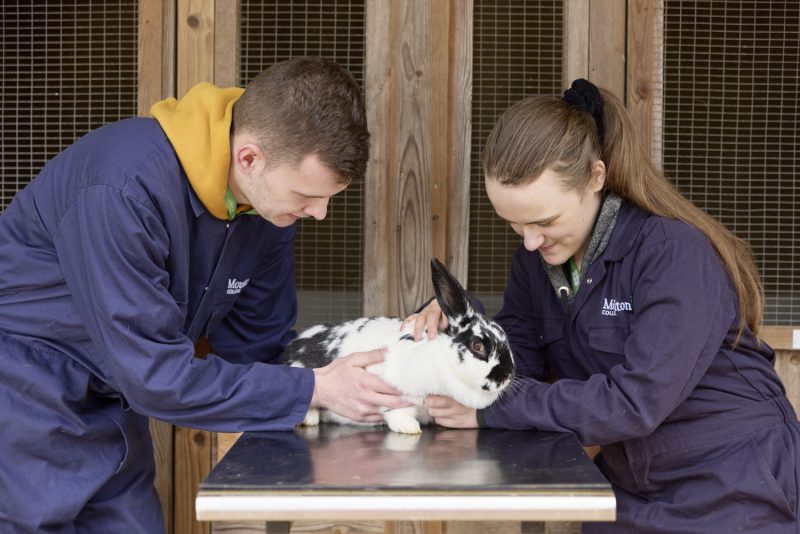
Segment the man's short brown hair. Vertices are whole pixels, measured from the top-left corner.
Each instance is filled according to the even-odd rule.
[[[350,73],[333,61],[312,57],[300,57],[274,64],[259,74],[248,84],[244,93],[234,107],[233,116],[234,132],[248,132],[258,139],[270,165],[287,164],[298,165],[307,155],[315,155],[345,183],[363,179],[369,154],[370,135],[367,128],[364,102],[358,85]]]

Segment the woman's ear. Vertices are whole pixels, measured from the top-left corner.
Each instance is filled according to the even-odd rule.
[[[590,182],[589,183],[589,189],[593,192],[598,192],[602,191],[605,184],[606,174],[606,168],[604,162],[601,160],[596,160],[592,165]]]

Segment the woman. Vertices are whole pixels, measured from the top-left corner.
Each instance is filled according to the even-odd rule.
[[[439,424],[451,427],[489,427],[574,432],[584,445],[600,445],[596,463],[613,485],[617,499],[617,522],[584,524],[584,532],[719,532],[798,533],[800,425],[773,366],[775,353],[758,338],[764,302],[758,274],[747,245],[681,195],[649,161],[619,100],[585,80],[577,80],[561,99],[533,96],[507,109],[488,138],[483,161],[487,194],[495,210],[524,240],[514,255],[502,309],[496,318],[509,334],[520,376],[515,391],[482,411],[470,410],[447,398],[429,398],[430,411]],[[416,333],[436,332],[441,316],[435,302],[413,317]],[[548,382],[551,372],[560,379]]]

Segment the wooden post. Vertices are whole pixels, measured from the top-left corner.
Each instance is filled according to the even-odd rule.
[[[593,83],[610,91],[624,101],[625,97],[626,67],[625,59],[626,27],[626,0],[605,0],[598,2],[590,2],[589,13],[589,34],[588,49],[589,59],[588,70],[589,78]]]
[[[198,82],[214,82],[214,41],[215,5],[214,0],[178,0],[177,33],[177,96],[182,96]],[[211,433],[204,431],[180,427],[175,427],[175,531],[182,533],[196,533],[209,534],[210,524],[197,522],[194,503],[196,492],[199,484],[210,471],[212,442]]]
[[[373,137],[371,156],[365,187],[365,315],[405,315],[432,295],[428,265],[432,255],[444,260],[463,281],[466,277],[469,177],[471,78],[471,25],[472,3],[453,0],[437,2],[367,0],[367,53],[365,86],[369,127]]]
[[[174,4],[160,0],[139,0],[138,31],[137,115],[142,116],[149,116],[149,110],[153,103],[173,94],[174,90],[174,76],[172,75],[174,63],[174,51],[171,44],[174,33]],[[174,506],[175,498],[173,490],[174,464],[174,437],[172,425],[152,419],[149,425],[153,443],[156,468],[155,486],[161,502],[167,534],[174,532]]]

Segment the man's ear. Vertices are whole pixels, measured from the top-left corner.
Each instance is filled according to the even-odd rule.
[[[242,139],[240,143],[235,142],[232,151],[232,162],[241,173],[246,174],[250,174],[253,170],[263,166],[264,160],[264,155],[262,149],[258,144],[246,139]]]
[[[605,183],[606,175],[606,166],[602,160],[596,160],[592,165],[591,172],[591,176],[589,184],[589,190],[593,192],[598,192],[602,191]]]

